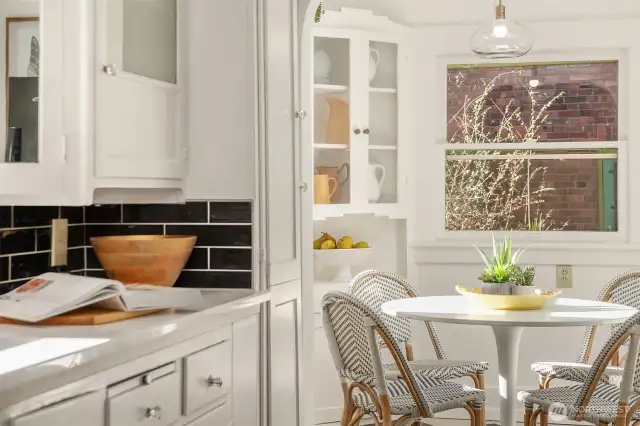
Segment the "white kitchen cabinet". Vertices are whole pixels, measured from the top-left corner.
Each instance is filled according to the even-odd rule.
[[[185,425],[186,426],[223,426],[244,425],[244,423],[238,421],[232,417],[232,412],[230,403],[226,402],[206,414]]]
[[[314,52],[311,69],[313,85],[313,153],[315,174],[329,177],[328,185],[315,175],[314,220],[319,220],[351,214],[372,214],[394,218],[405,218],[407,214],[407,168],[410,161],[408,137],[410,126],[407,96],[409,50],[406,41],[406,29],[382,17],[363,10],[344,8],[340,12],[328,11],[324,13],[320,22],[313,27],[313,45],[308,48],[309,55]]]
[[[8,118],[6,126],[20,130],[5,131],[3,123],[0,133],[5,136],[0,145],[0,205],[77,205],[113,201],[150,202],[176,202],[183,199],[182,189],[186,172],[187,149],[184,126],[183,17],[184,0],[90,0],[84,1],[38,0],[28,2],[31,10],[23,10],[27,2],[1,2],[0,15],[33,17],[32,46],[30,68],[18,66],[3,86],[9,88],[3,107]],[[14,10],[16,3],[23,9]]]
[[[26,414],[13,420],[10,426],[41,426],[45,424],[48,426],[68,426],[71,419],[82,419],[82,426],[103,426],[105,419],[105,391],[103,390],[78,396],[50,406],[41,409],[33,413]]]

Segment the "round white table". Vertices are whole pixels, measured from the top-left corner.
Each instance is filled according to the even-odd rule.
[[[480,308],[470,303],[469,299],[462,296],[433,296],[396,300],[382,304],[382,311],[390,315],[418,320],[445,323],[483,325],[492,326],[497,347],[500,401],[500,426],[516,426],[515,413],[517,373],[520,340],[524,327],[556,327],[585,326],[620,323],[638,311],[626,306],[602,302],[576,299],[562,298],[557,299],[555,304],[536,311],[497,311]]]

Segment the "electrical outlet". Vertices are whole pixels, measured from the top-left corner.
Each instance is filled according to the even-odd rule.
[[[572,265],[556,265],[556,288],[572,288]]]
[[[68,219],[54,219],[52,222],[52,242],[51,266],[67,266],[68,233]]]

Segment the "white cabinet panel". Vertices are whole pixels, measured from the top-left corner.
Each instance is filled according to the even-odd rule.
[[[232,343],[231,339],[225,339],[208,348],[204,349],[185,358],[184,380],[185,402],[185,407],[187,415],[229,393],[232,386]]]
[[[269,343],[270,351],[270,376],[271,424],[281,426],[298,426],[300,422],[300,414],[299,410],[301,400],[299,376],[301,347],[300,334],[300,303],[299,282],[282,284],[272,289],[272,296],[269,313],[270,331]]]
[[[25,415],[14,420],[10,426],[66,426],[70,424],[70,420],[75,419],[82,419],[82,426],[103,426],[105,422],[105,407],[104,403],[106,395],[106,391],[101,391],[77,397],[42,409],[30,414]]]
[[[259,314],[233,324],[233,388],[232,392],[233,416],[235,425],[250,426],[260,426],[260,420],[260,381],[260,319]]]
[[[266,10],[265,52],[266,82],[265,107],[266,133],[266,173],[267,254],[269,265],[269,285],[273,286],[301,278],[300,249],[300,177],[299,126],[295,118],[295,111],[298,100],[297,86],[298,82],[297,39],[295,19],[296,15],[296,7],[295,0],[265,0]]]
[[[158,426],[167,426],[172,424],[180,417],[181,397],[181,374],[175,370],[175,364],[173,364],[174,371],[168,372],[170,366],[165,366],[141,376],[116,385],[108,391],[111,396],[112,389],[123,390],[115,395],[108,398],[108,426],[136,426],[151,423]],[[157,378],[156,373],[161,376]]]
[[[257,28],[257,0],[188,0],[185,6],[188,25],[185,31],[187,49],[186,62],[187,85],[186,92],[187,112],[186,121],[189,150],[188,162],[189,167],[185,192],[188,199],[253,199],[257,193],[255,188],[257,148]]]

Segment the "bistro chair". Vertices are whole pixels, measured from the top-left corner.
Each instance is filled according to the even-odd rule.
[[[548,388],[554,378],[577,382],[584,382],[591,368],[589,361],[597,326],[589,326],[586,330],[575,362],[552,362],[544,361],[533,363],[531,367],[532,371],[538,373],[539,377],[540,388]],[[640,309],[640,270],[636,269],[624,273],[615,277],[607,283],[598,295],[597,300],[625,305]],[[621,359],[617,351],[611,358],[611,364],[604,369],[601,376],[601,381],[617,386],[621,385],[622,375]],[[618,326],[618,325],[611,326],[611,333],[615,332]]]
[[[431,418],[437,413],[458,408],[465,408],[470,416],[472,426],[484,426],[484,391],[466,385],[432,379],[424,380],[415,375],[389,328],[376,311],[361,301],[344,292],[329,292],[323,298],[323,322],[328,343],[343,389],[345,398],[341,426],[358,426],[362,417],[369,414],[376,426],[401,426],[420,425],[423,419]],[[394,372],[383,369],[377,338],[381,339],[390,352],[396,365]],[[397,416],[396,420],[392,420],[392,416]]]
[[[448,360],[441,344],[434,324],[430,322],[425,322],[437,359],[433,360],[414,360],[413,348],[411,342],[412,337],[410,320],[384,314],[381,310],[381,305],[386,302],[404,298],[419,297],[418,292],[403,278],[395,274],[377,270],[367,270],[354,277],[349,288],[349,293],[369,306],[384,320],[396,341],[404,346],[409,365],[416,375],[442,380],[451,380],[466,376],[472,379],[476,388],[484,390],[484,373],[489,367],[489,363],[482,361],[464,361]],[[395,364],[384,365],[385,370],[395,370]]]
[[[569,386],[523,391],[518,394],[518,399],[525,403],[524,426],[535,426],[539,415],[542,426],[546,425],[550,414],[558,415],[573,421],[586,421],[598,426],[605,425],[626,426],[633,421],[634,426],[640,419],[640,395],[637,391],[640,387],[640,378],[638,360],[638,351],[640,344],[640,313],[636,313],[633,317],[616,327],[586,375],[583,383]],[[616,356],[619,347],[631,338],[625,366],[622,370],[620,387],[601,381],[609,363]]]

